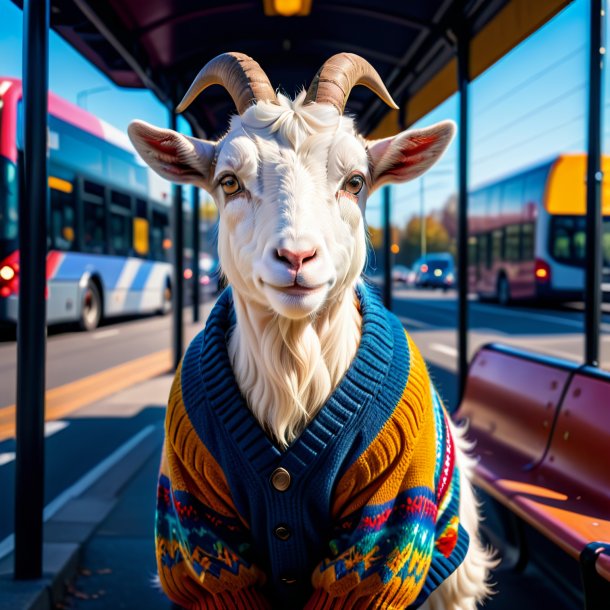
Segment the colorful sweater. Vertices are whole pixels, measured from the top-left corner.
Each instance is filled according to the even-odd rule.
[[[235,322],[230,289],[222,294],[203,330],[190,345],[172,386],[166,420],[166,435],[158,489],[156,525],[156,553],[161,584],[169,597],[183,607],[197,609],[336,609],[369,608],[400,609],[417,606],[461,563],[468,548],[468,537],[458,521],[459,481],[446,414],[430,382],[424,361],[398,320],[384,308],[370,288],[361,287],[358,292],[362,316],[362,337],[354,361],[327,402],[288,449],[281,452],[267,436],[248,409],[234,379],[227,350],[227,336]]]

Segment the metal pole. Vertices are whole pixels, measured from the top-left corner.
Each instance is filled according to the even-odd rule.
[[[424,178],[423,175],[420,179],[420,220],[421,242],[420,240],[421,248],[421,256],[425,256],[427,248],[426,239],[426,224],[425,217],[424,184]]]
[[[199,219],[200,197],[200,189],[196,186],[192,186],[192,226],[193,270],[193,274],[192,278],[193,284],[193,322],[199,322],[200,296],[200,281],[199,266],[200,244],[200,223]]]
[[[174,269],[173,280],[172,306],[173,310],[173,331],[172,335],[173,343],[172,361],[174,369],[178,368],[183,352],[183,303],[184,289],[183,262],[184,240],[182,199],[182,189],[180,185],[174,184],[172,191],[173,243],[173,265]],[[170,128],[177,132],[177,116],[171,107],[170,112]]]
[[[390,185],[383,187],[383,235],[384,233],[383,246],[384,276],[384,282],[383,297],[385,307],[390,310],[392,309],[392,301],[391,254],[391,196]]]
[[[591,0],[590,29],[589,90],[588,143],[588,152],[586,176],[586,198],[587,202],[586,221],[586,268],[585,293],[585,364],[598,367],[599,359],[599,334],[601,318],[601,283],[602,279],[601,232],[602,221],[601,212],[601,190],[603,177],[601,163],[602,107],[602,78],[603,56],[600,50],[604,45],[602,39],[603,15],[603,0]]]
[[[24,87],[24,153],[22,189],[19,200],[20,285],[19,290],[19,316],[17,336],[16,486],[15,509],[15,546],[14,575],[16,579],[39,579],[42,575],[44,473],[45,354],[46,350],[46,304],[45,300],[47,239],[47,153],[48,47],[49,3],[45,0],[26,0],[24,7],[23,79]]]
[[[461,402],[465,387],[468,367],[468,227],[468,167],[469,137],[468,106],[469,60],[469,36],[464,23],[458,37],[458,84],[460,105],[459,106],[459,138],[458,145],[459,151],[457,225],[457,254],[458,300],[458,401]]]

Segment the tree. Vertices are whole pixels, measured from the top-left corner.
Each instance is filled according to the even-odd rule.
[[[421,256],[421,220],[419,216],[414,216],[407,223],[400,245],[402,257],[406,264],[413,264],[415,260]],[[426,252],[444,252],[450,250],[451,240],[446,228],[433,215],[427,215],[425,219]]]

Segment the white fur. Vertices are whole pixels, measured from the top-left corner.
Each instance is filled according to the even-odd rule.
[[[303,105],[304,92],[293,101],[279,94],[279,105],[260,101],[232,120],[228,134],[217,143],[197,141],[140,123],[132,125],[129,132],[136,147],[158,173],[178,181],[199,184],[212,193],[220,212],[218,248],[221,266],[233,289],[237,323],[229,342],[229,352],[237,382],[257,420],[281,448],[286,448],[300,433],[336,387],[355,356],[360,340],[361,318],[355,298],[355,288],[364,267],[366,252],[364,213],[367,194],[383,183],[407,180],[424,172],[439,158],[453,136],[453,123],[441,123],[431,128],[369,143],[356,133],[352,119],[341,115],[333,106],[319,104]],[[470,481],[473,465],[463,431],[454,429],[458,465],[461,475],[460,520],[470,536],[470,547],[464,562],[431,596],[424,606],[427,610],[471,610],[491,591],[486,580],[494,559],[482,546],[478,536],[479,511]],[[316,253],[296,271],[290,270],[280,253],[284,251]],[[243,190],[237,195],[226,197],[218,181],[228,174],[236,176]],[[357,197],[346,193],[345,180],[355,171],[365,178],[365,186]],[[172,167],[167,150],[168,142],[176,142],[176,167]],[[150,144],[156,138],[164,144],[156,147]],[[295,283],[304,288],[295,295]]]

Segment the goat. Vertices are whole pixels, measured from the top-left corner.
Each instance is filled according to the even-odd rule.
[[[486,581],[494,560],[478,539],[478,508],[469,479],[472,468],[464,435],[450,423],[414,343],[361,279],[366,257],[365,201],[381,185],[414,179],[435,164],[452,139],[455,129],[452,121],[370,142],[356,132],[353,119],[343,114],[350,89],[362,83],[396,109],[377,72],[363,59],[347,52],[330,58],[320,69],[309,88],[292,99],[276,93],[258,63],[243,54],[229,52],[212,60],[199,73],[177,110],[182,112],[208,85],[221,84],[228,90],[238,109],[225,136],[215,143],[133,121],[128,132],[141,157],[163,178],[207,189],[219,208],[218,257],[230,287],[221,295],[202,333],[191,344],[176,375],[169,401],[157,506],[157,559],[161,584],[170,598],[187,608],[403,608],[424,605],[431,610],[470,610],[491,591]]]

